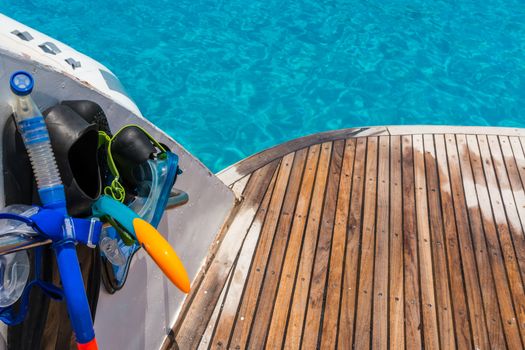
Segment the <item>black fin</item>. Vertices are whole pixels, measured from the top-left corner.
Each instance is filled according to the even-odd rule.
[[[91,214],[92,203],[98,198],[101,192],[101,183],[98,159],[98,128],[96,124],[88,122],[69,107],[65,105],[57,105],[45,111],[44,114],[57,164],[65,187],[68,211],[71,216],[86,216]]]
[[[69,107],[89,123],[94,123],[98,126],[99,130],[106,132],[109,136],[111,133],[108,122],[106,116],[104,112],[100,106],[94,102],[86,100],[72,100],[70,101],[62,101],[61,104]]]
[[[17,129],[13,114],[7,120],[4,126],[3,135],[3,163],[4,185],[4,192],[6,205],[15,203],[20,204],[26,204],[31,205],[33,197],[33,177],[31,165],[21,136]]]

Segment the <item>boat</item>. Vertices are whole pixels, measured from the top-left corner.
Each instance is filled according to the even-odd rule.
[[[183,174],[177,179],[176,188],[189,196],[165,212],[158,228],[179,254],[191,281],[191,291],[187,296],[172,285],[142,248],[133,256],[125,285],[108,293],[97,275],[90,275],[97,258],[83,260],[87,289],[94,290],[98,300],[92,308],[96,336],[100,349],[150,349],[373,348],[523,348],[525,341],[525,129],[514,128],[437,126],[389,126],[352,128],[313,134],[262,151],[214,174],[180,144],[146,119],[124,90],[117,77],[103,65],[60,42],[14,20],[0,14],[0,113],[3,126],[13,110],[8,75],[20,69],[31,73],[39,84],[33,96],[41,111],[66,100],[88,100],[97,103],[106,114],[110,128],[115,131],[128,124],[138,125],[178,155]],[[41,327],[41,349],[65,349],[76,346],[64,303],[50,302],[45,319],[31,318],[32,324]],[[21,337],[31,337],[27,327],[14,334],[4,325],[0,348],[11,349]],[[2,254],[50,243],[42,240],[28,245],[4,247]],[[5,188],[0,188],[0,198],[5,202]]]

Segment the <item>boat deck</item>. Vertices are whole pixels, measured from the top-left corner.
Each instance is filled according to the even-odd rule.
[[[183,349],[224,349],[369,348],[520,349],[525,345],[525,191],[525,133],[516,129],[470,128],[395,127],[345,130],[320,134],[292,141],[247,158],[219,175],[238,195],[238,204],[210,252],[210,257],[185,304],[171,335],[172,347]]]

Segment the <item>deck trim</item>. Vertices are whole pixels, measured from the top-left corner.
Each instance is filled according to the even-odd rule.
[[[525,129],[521,128],[478,126],[457,126],[435,125],[394,125],[392,126],[374,126],[349,128],[312,134],[283,143],[254,154],[240,161],[229,166],[216,174],[220,180],[229,186],[243,177],[251,173],[270,161],[280,158],[285,154],[297,151],[299,149],[324,142],[355,137],[393,135],[430,134],[479,134],[505,136],[525,137]]]

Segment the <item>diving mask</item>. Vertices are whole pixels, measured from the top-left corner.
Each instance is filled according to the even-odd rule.
[[[22,294],[27,283],[30,271],[30,263],[26,249],[4,255],[0,255],[0,308],[8,307],[16,302]],[[22,221],[14,219],[0,219],[0,247],[8,249],[26,242],[36,236],[37,232],[31,227]],[[38,208],[26,205],[9,205],[1,211],[5,213],[13,214],[13,217],[19,216],[26,217],[30,217],[38,212]]]
[[[107,143],[107,155],[108,166],[113,176],[111,184],[107,186],[105,192],[116,200],[123,201],[144,220],[157,227],[170,200],[171,191],[177,176],[180,172],[178,165],[178,156],[159,143],[141,127],[136,125],[130,125],[122,128],[111,138],[102,135]],[[100,250],[110,264],[106,264],[103,280],[107,290],[113,292],[121,288],[125,281],[132,257],[140,247],[124,228],[107,218],[113,227],[106,227],[101,236]]]

